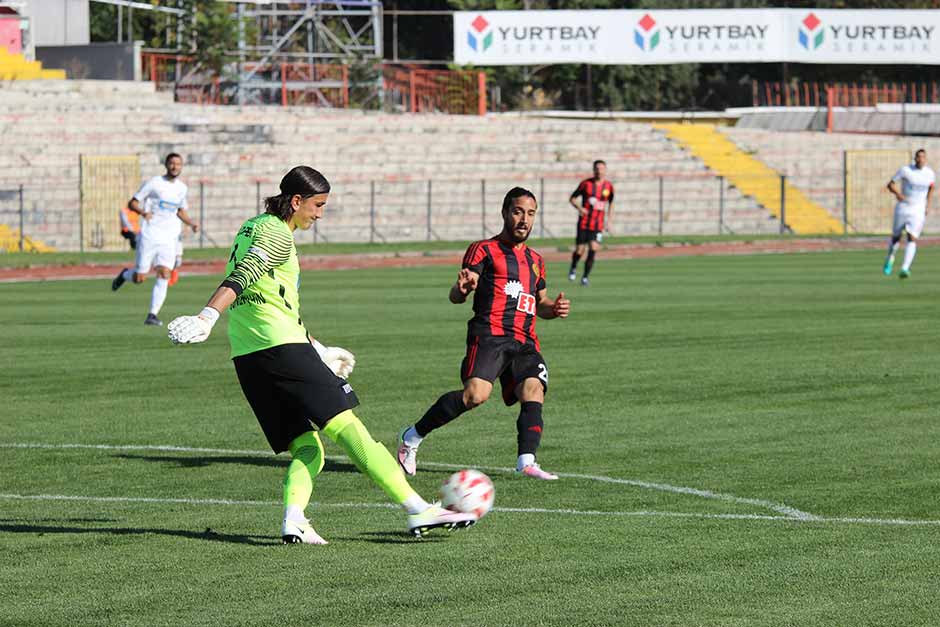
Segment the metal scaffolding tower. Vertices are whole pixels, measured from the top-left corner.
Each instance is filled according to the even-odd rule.
[[[303,2],[252,0],[227,0],[235,3],[240,25],[238,43],[236,77],[236,103],[241,104],[254,104],[286,99],[286,93],[304,94],[316,100],[318,104],[329,104],[339,90],[344,90],[348,97],[349,80],[348,69],[351,64],[380,63],[382,59],[382,4],[377,0],[307,0]],[[382,92],[381,76],[375,81],[377,91]]]

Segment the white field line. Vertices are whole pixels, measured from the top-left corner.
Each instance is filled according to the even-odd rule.
[[[590,516],[634,516],[745,520],[757,520],[910,526],[940,526],[940,520],[918,520],[857,517],[826,517],[813,515],[785,505],[766,500],[747,498],[693,488],[643,481],[573,473],[556,473],[563,477],[637,487],[771,509],[781,515],[735,514],[716,514],[646,511],[625,512],[564,509],[519,508],[497,507],[494,511],[513,513],[537,513]],[[67,443],[60,444],[38,443],[0,443],[0,448],[15,449],[59,449],[134,450],[239,455],[266,457],[271,455],[270,451],[165,445],[118,445]],[[181,504],[267,506],[280,503],[260,501],[244,501],[220,499],[161,499],[142,497],[92,497],[88,496],[0,494],[1,499],[82,500],[100,502],[181,503]],[[492,472],[513,473],[513,468],[489,466],[471,466],[447,463],[421,462],[424,466],[455,469],[475,468]],[[392,508],[391,504],[317,504],[321,507]],[[343,456],[326,456],[330,460],[349,461]]]
[[[814,523],[857,524],[881,526],[940,526],[940,520],[918,520],[828,517],[815,517],[810,519],[782,516],[751,514],[717,514],[645,510],[633,511],[611,511],[535,508],[494,507],[493,512],[577,516],[618,517],[679,518],[725,520],[748,520],[793,523]],[[0,500],[37,501],[56,501],[106,503],[179,504],[203,506],[231,506],[282,507],[282,502],[219,499],[167,498],[143,497],[112,497],[69,495],[0,493]],[[313,508],[353,509],[399,509],[395,505],[388,503],[311,503]]]
[[[817,517],[811,514],[786,505],[766,500],[741,497],[694,488],[636,480],[572,473],[556,473],[561,477],[578,479],[636,487],[652,490],[686,495],[767,509],[791,518],[811,521]],[[107,450],[141,450],[190,453],[205,453],[237,455],[268,456],[269,452],[254,450],[247,450],[189,447],[166,445],[104,445],[68,443],[62,444],[27,443],[0,443],[0,448],[88,449]],[[453,469],[472,468],[490,472],[513,473],[515,469],[502,467],[428,462],[422,462],[422,466]],[[349,461],[344,457],[328,457],[327,459]]]

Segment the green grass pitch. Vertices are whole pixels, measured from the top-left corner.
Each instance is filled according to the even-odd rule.
[[[565,290],[574,302],[570,320],[538,322],[550,378],[541,461],[547,469],[570,475],[550,484],[521,479],[501,470],[515,463],[515,413],[495,399],[428,438],[420,450],[416,489],[430,498],[450,469],[421,462],[484,467],[497,486],[496,510],[469,531],[414,540],[404,533],[405,517],[327,441],[328,466],[316,482],[312,520],[329,547],[280,546],[280,488],[287,457],[271,455],[234,378],[222,321],[206,345],[174,348],[161,330],[142,325],[151,290],[129,285],[112,295],[108,280],[0,285],[3,369],[0,384],[0,625],[101,625],[929,625],[940,615],[940,485],[938,474],[940,384],[937,369],[940,250],[924,247],[909,282],[880,276],[881,252],[598,261],[590,289],[571,286],[560,263],[549,267],[549,291]],[[454,267],[304,273],[301,294],[306,324],[323,341],[352,349],[359,363],[351,379],[363,403],[358,412],[375,437],[392,449],[398,428],[415,420],[440,393],[457,387],[469,306],[452,306],[445,300]],[[198,311],[220,277],[193,277],[171,289],[162,319]],[[214,448],[211,452],[171,450],[170,446]]]

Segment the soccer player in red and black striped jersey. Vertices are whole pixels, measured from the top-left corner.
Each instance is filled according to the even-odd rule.
[[[593,267],[596,252],[599,248],[605,226],[605,213],[608,220],[608,226],[613,213],[614,187],[606,177],[607,166],[604,161],[598,160],[593,163],[593,178],[583,180],[570,198],[570,203],[580,212],[577,226],[576,247],[574,251],[568,279],[573,282],[576,278],[577,266],[587,246],[588,248],[581,284],[585,286],[589,284],[588,277]]]
[[[472,243],[466,253],[456,282],[450,289],[449,300],[456,305],[465,302],[470,292],[474,292],[473,316],[468,323],[467,350],[460,373],[464,389],[445,393],[432,405],[418,422],[402,431],[399,437],[398,460],[407,475],[416,474],[416,451],[423,438],[489,398],[496,378],[500,380],[503,400],[508,407],[520,400],[521,408],[517,423],[518,473],[538,479],[552,480],[558,477],[541,469],[534,458],[543,430],[542,407],[548,384],[548,374],[535,328],[536,316],[547,319],[568,317],[571,302],[561,292],[554,300],[546,295],[545,265],[541,256],[525,244],[534,223],[538,203],[530,191],[517,187],[506,193],[502,206],[503,230],[497,237]]]

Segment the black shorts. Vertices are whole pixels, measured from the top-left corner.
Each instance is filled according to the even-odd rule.
[[[537,349],[531,344],[523,344],[510,337],[496,336],[468,336],[467,352],[461,367],[461,379],[464,383],[471,378],[479,378],[492,383],[498,378],[501,384],[503,401],[510,407],[518,400],[515,393],[516,386],[527,378],[537,377],[547,394],[548,382],[548,372],[543,358]]]
[[[298,436],[313,429],[313,425],[320,429],[332,418],[344,411],[358,406],[359,402],[355,393],[347,382],[333,373],[323,362],[310,343],[296,343],[277,346],[234,358],[233,362],[243,391],[273,451],[277,453],[288,450],[289,443]]]
[[[603,237],[603,231],[578,228],[576,238],[576,244],[586,244],[593,241],[601,242]]]

